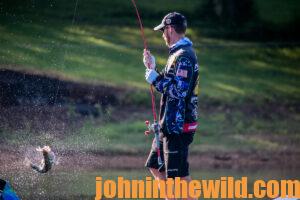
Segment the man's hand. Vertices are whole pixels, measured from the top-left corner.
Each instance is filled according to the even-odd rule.
[[[145,49],[144,48],[143,58],[143,62],[146,68],[151,69],[155,69],[156,66],[155,61],[155,57],[151,54],[149,50]]]
[[[150,84],[152,84],[156,79],[159,75],[154,69],[146,69],[145,76],[146,81]]]

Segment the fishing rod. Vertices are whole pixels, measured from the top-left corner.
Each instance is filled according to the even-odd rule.
[[[153,121],[152,125],[149,121],[145,121],[146,125],[149,128],[147,129],[149,130],[145,131],[145,135],[150,135],[148,134],[154,133],[155,136],[156,148],[158,159],[158,164],[160,167],[163,163],[162,162],[160,151],[160,142],[159,137],[160,127],[158,123],[157,118],[156,109],[154,92],[153,87],[154,86],[150,85],[150,90],[152,106]],[[140,31],[141,35],[144,45],[144,49],[148,49],[147,41],[144,33],[144,29],[141,18],[139,14],[139,12],[135,2],[135,0],[131,0],[136,12],[136,14],[140,28]],[[146,67],[150,68],[149,66]]]

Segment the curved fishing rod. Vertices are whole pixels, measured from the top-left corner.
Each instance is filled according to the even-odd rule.
[[[139,13],[138,9],[134,0],[131,0],[136,12],[137,18],[139,23],[141,36],[144,44],[144,49],[148,49],[147,41],[144,33],[144,29],[141,18],[139,14]],[[152,85],[150,85],[150,89],[152,104],[152,112],[154,120],[155,123],[157,120],[156,110],[155,99],[154,93]]]
[[[162,162],[160,151],[160,145],[159,134],[160,128],[157,119],[156,109],[154,92],[153,87],[154,86],[150,85],[150,90],[152,105],[153,123],[154,124],[150,124],[149,120],[145,122],[149,130],[147,131],[145,131],[145,135],[147,135],[151,133],[154,133],[155,135],[156,148],[158,157],[158,163],[160,167],[163,163]],[[141,35],[144,45],[144,49],[148,49],[147,42],[144,32],[144,28],[142,22],[138,9],[134,0],[131,0],[136,12],[137,17],[140,28]]]

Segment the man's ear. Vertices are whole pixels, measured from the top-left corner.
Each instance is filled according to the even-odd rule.
[[[172,35],[172,31],[173,27],[169,26],[167,29],[167,32],[169,36]]]
[[[170,29],[169,32],[170,30],[170,35],[172,35],[172,37],[175,32],[175,30],[173,26],[172,25]]]

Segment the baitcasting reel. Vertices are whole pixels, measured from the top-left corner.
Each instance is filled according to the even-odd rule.
[[[161,166],[163,165],[162,158],[161,160],[160,147],[159,149],[160,145],[159,133],[160,131],[160,126],[155,120],[152,124],[148,121],[145,121],[145,123],[148,128],[148,129],[149,130],[145,131],[145,135],[154,134],[155,136],[156,149],[158,158],[158,165]]]

